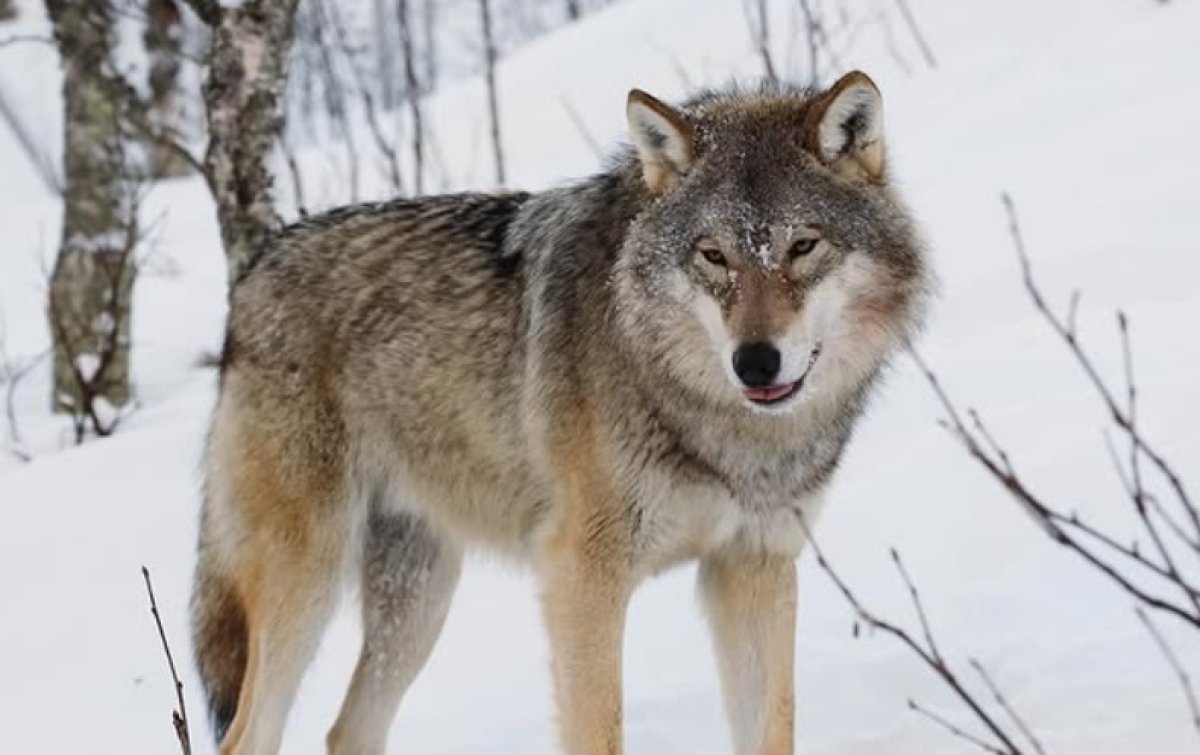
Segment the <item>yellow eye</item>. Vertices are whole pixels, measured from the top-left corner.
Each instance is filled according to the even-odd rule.
[[[699,254],[709,263],[716,266],[723,267],[727,267],[727,261],[724,255],[719,248],[709,245],[703,245],[698,248]]]
[[[807,238],[795,241],[789,249],[789,259],[795,259],[804,256],[812,252],[818,243],[819,239],[815,238]]]

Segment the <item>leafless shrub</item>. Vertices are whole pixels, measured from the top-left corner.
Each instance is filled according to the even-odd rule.
[[[1021,268],[1023,285],[1038,313],[1070,354],[1100,400],[1110,425],[1104,434],[1112,461],[1139,528],[1139,533],[1114,532],[1094,524],[1073,511],[1066,511],[1045,500],[1021,477],[1011,454],[998,443],[977,412],[970,408],[965,414],[958,409],[934,372],[914,350],[909,351],[947,415],[941,423],[966,453],[1021,506],[1047,536],[1084,562],[1134,600],[1136,612],[1181,683],[1195,729],[1200,733],[1200,713],[1189,676],[1149,616],[1151,612],[1173,617],[1194,631],[1200,631],[1200,585],[1196,581],[1200,568],[1200,513],[1175,467],[1144,435],[1138,423],[1137,396],[1128,318],[1118,311],[1116,324],[1121,343],[1124,378],[1124,391],[1112,387],[1103,377],[1080,340],[1076,322],[1079,294],[1072,294],[1064,316],[1054,313],[1034,278],[1012,199],[1007,195],[1002,196],[1010,234]],[[1125,445],[1124,461],[1111,437],[1113,430]]]
[[[899,642],[933,672],[964,706],[976,721],[987,730],[987,734],[975,734],[939,715],[910,698],[907,703],[909,709],[923,716],[956,737],[994,755],[1023,755],[1027,752],[1043,753],[1041,745],[1024,722],[1002,696],[979,662],[972,658],[969,663],[985,681],[1005,712],[1034,749],[1028,750],[1018,745],[1019,738],[1008,730],[1008,726],[986,708],[941,652],[916,586],[897,551],[891,549],[891,558],[912,602],[921,630],[920,640],[901,625],[882,617],[864,604],[835,570],[804,523],[809,545],[813,550],[818,565],[853,609],[858,619],[870,629],[886,634]]]

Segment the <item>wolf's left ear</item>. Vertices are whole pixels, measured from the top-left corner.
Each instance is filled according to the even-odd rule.
[[[692,127],[683,115],[671,107],[639,89],[633,89],[628,96],[626,111],[631,140],[636,149],[642,165],[644,181],[653,193],[661,194],[673,187],[686,173],[691,166],[693,158]]]
[[[838,172],[848,176],[877,182],[883,180],[885,151],[882,130],[882,100],[879,90],[868,76],[860,71],[853,71],[840,79],[814,102],[805,120],[805,147],[820,159]]]

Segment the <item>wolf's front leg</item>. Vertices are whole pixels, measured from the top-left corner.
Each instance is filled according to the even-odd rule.
[[[543,609],[549,637],[560,732],[567,755],[619,755],[622,751],[622,724],[621,653],[626,609],[632,587],[629,572],[628,531],[622,516],[606,514],[604,507],[612,504],[581,493],[544,547],[539,562],[543,591]]]
[[[796,570],[794,560],[780,556],[735,553],[711,557],[702,562],[699,575],[700,587],[715,641],[726,709],[737,755],[792,755],[794,744],[794,688],[793,684],[796,602]]]

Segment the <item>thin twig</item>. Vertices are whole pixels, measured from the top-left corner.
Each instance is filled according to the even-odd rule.
[[[560,98],[564,108],[573,124],[576,128],[594,155],[599,159],[603,158],[603,151],[570,101],[564,93]]]
[[[993,748],[992,751],[1007,755],[1020,755],[1021,751],[1004,730],[983,708],[961,682],[954,672],[934,648],[925,648],[904,629],[877,616],[864,606],[828,562],[811,532],[805,519],[801,516],[800,523],[807,541],[814,552],[818,565],[826,574],[863,622],[872,628],[890,635],[907,647],[924,662],[926,666],[942,680],[1006,749]]]
[[[1009,755],[1008,751],[1002,750],[963,730],[946,719],[925,708],[910,698],[907,702],[909,709],[927,718],[956,737],[961,739],[987,752],[997,755]]]
[[[981,464],[1025,509],[1051,539],[1077,554],[1138,600],[1158,610],[1170,614],[1200,629],[1200,616],[1170,601],[1152,594],[1080,542],[1063,526],[1087,527],[1076,518],[1067,517],[1050,508],[1028,489],[1016,473],[1008,471],[982,447],[977,439],[964,424],[957,410],[935,375],[911,345],[908,351],[931,386],[949,419],[946,427],[961,444],[971,457]],[[1135,551],[1131,551],[1126,554],[1153,569],[1153,564]]]
[[[54,40],[46,36],[29,34],[15,34],[0,40],[0,49],[12,45],[27,43],[34,43],[55,46]]]
[[[178,704],[178,708],[172,710],[172,723],[183,754],[191,755],[190,733],[183,690],[183,685],[178,676],[172,654],[159,613],[151,581],[150,573],[147,567],[142,566],[142,572],[150,604],[150,609],[156,625],[163,649],[166,656],[175,691]]]
[[[919,619],[926,642],[932,656],[940,662],[944,660],[937,646],[916,587],[901,559],[898,551],[894,547],[890,549],[891,557],[906,586]]]
[[[1033,732],[1010,704],[997,685],[982,665],[977,659],[970,659],[969,663],[979,675],[992,694],[997,703],[1003,709],[1039,755],[1045,755],[1045,750]]]
[[[937,68],[937,62],[930,48],[918,26],[914,16],[905,0],[896,0],[896,3],[920,49],[925,60],[930,68]]]
[[[1001,199],[1007,214],[1010,234],[1020,263],[1023,282],[1027,292],[1043,318],[1065,343],[1102,400],[1114,424],[1123,431],[1167,481],[1188,518],[1196,537],[1188,541],[1193,550],[1200,554],[1200,512],[1192,500],[1181,479],[1170,464],[1150,446],[1118,403],[1112,391],[1100,375],[1091,359],[1082,349],[1073,329],[1068,327],[1052,312],[1033,278],[1031,262],[1025,248],[1013,201],[1010,195],[1003,193]]]
[[[1144,624],[1179,680],[1189,709],[1193,725],[1200,734],[1200,710],[1190,678],[1179,659],[1146,613],[1140,606],[1136,606],[1135,611],[1138,617]]]

